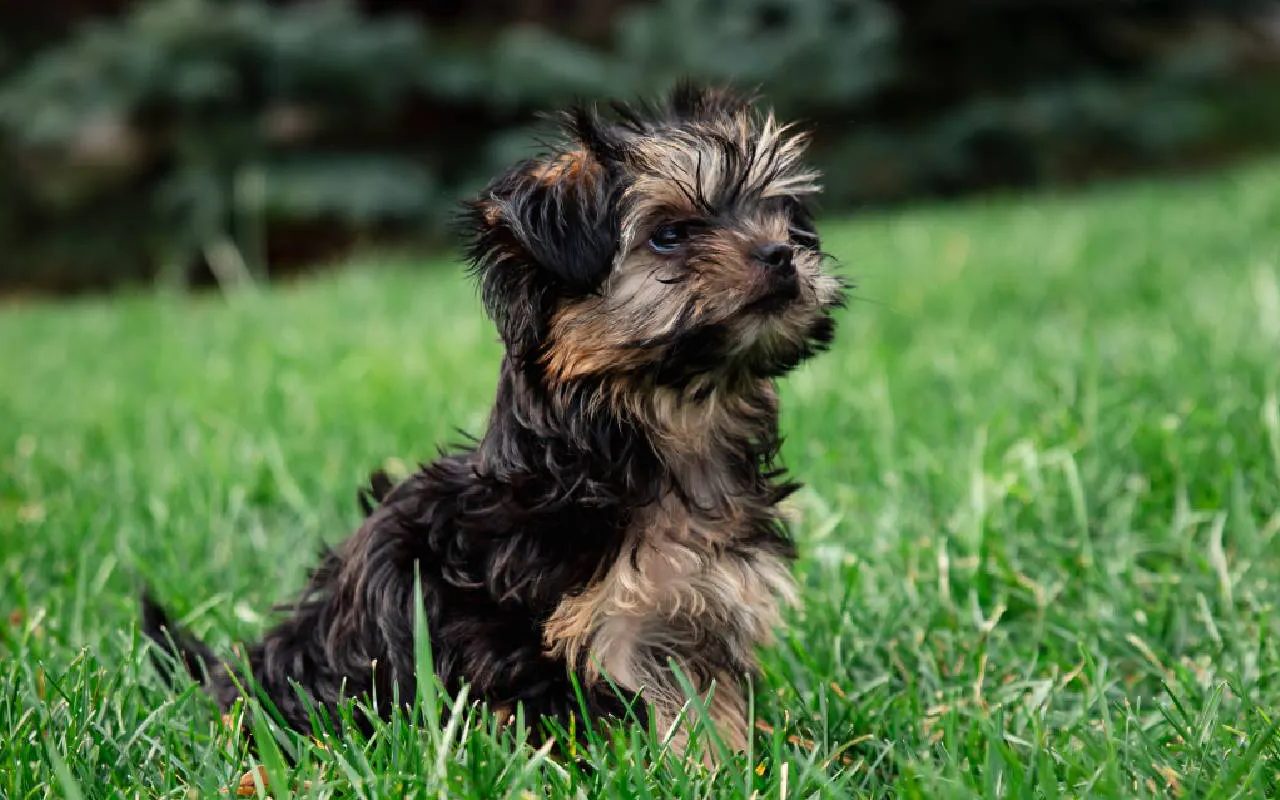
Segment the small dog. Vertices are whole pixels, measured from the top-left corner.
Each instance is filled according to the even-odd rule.
[[[660,105],[576,109],[563,115],[563,141],[544,156],[518,164],[465,206],[472,268],[506,349],[488,431],[470,448],[446,455],[394,486],[375,480],[366,520],[351,538],[325,556],[288,616],[244,655],[253,680],[290,725],[308,731],[313,708],[337,721],[336,705],[348,697],[374,698],[373,712],[389,714],[393,697],[413,698],[415,582],[420,583],[435,670],[450,692],[469,684],[471,696],[508,711],[522,703],[528,719],[620,715],[633,710],[684,746],[687,734],[676,722],[687,699],[672,664],[707,698],[709,714],[728,747],[744,750],[749,735],[744,683],[786,604],[797,596],[788,568],[795,554],[777,507],[796,488],[774,464],[780,443],[775,379],[830,343],[843,284],[827,273],[807,201],[819,190],[818,175],[800,163],[807,138],[732,92],[683,86]],[[239,696],[246,677],[180,629],[148,598],[143,626],[227,707]]]

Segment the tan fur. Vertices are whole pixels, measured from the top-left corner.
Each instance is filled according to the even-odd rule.
[[[646,249],[640,232],[668,220],[695,218],[702,212],[682,188],[701,181],[699,191],[714,201],[717,180],[728,167],[722,163],[723,153],[710,149],[703,138],[692,136],[643,140],[637,146],[640,162],[650,163],[650,171],[639,174],[628,191],[631,211],[623,226],[618,260],[602,293],[567,304],[554,315],[543,361],[553,379],[567,381],[611,370],[633,369],[647,361],[635,344],[672,332],[687,304],[692,303],[699,322],[717,322],[729,318],[763,288],[763,274],[748,256],[755,245],[788,239],[785,217],[780,211],[758,219],[747,219],[739,229],[718,231],[705,244],[688,285],[678,285],[669,264]],[[782,140],[783,129],[767,117],[759,140],[752,140],[747,116],[739,115],[732,131],[744,153],[752,153],[753,164],[791,164],[797,159],[805,141],[800,137]],[[539,165],[532,174],[541,181],[552,182],[592,175],[589,155],[573,149]],[[822,295],[820,258],[801,255],[795,260],[805,292],[819,303]],[[756,188],[764,197],[782,193],[773,183],[796,184],[796,176],[781,176]],[[816,175],[803,171],[797,194],[816,191]],[[750,181],[763,181],[765,166],[752,166]],[[773,146],[779,150],[772,162],[764,156]]]
[[[784,239],[775,220],[770,227],[763,223],[751,233],[717,234],[704,246],[705,254],[690,266],[694,273],[680,281],[668,273],[670,268],[641,245],[612,274],[600,294],[566,303],[552,317],[543,358],[550,378],[562,382],[608,372],[632,371],[659,356],[641,349],[639,344],[672,333],[679,323],[687,306],[694,310],[694,323],[727,323],[738,329],[736,338],[744,351],[755,345],[760,338],[775,334],[786,338],[786,331],[803,331],[802,321],[813,314],[839,291],[838,281],[822,272],[820,256],[800,251],[793,260],[800,279],[801,301],[781,314],[758,318],[737,315],[741,308],[753,300],[763,288],[759,267],[751,263],[747,254],[753,244]]]
[[[630,346],[627,340],[619,336],[618,324],[610,320],[609,315],[598,308],[594,299],[563,307],[552,317],[550,343],[545,349],[543,360],[549,377],[560,383],[610,370],[628,369],[641,365],[645,359],[643,353]]]
[[[751,426],[766,424],[761,412],[771,414],[777,403],[771,383],[762,380],[749,394],[714,394],[697,403],[672,390],[632,391],[614,399],[643,421],[683,493],[670,490],[636,516],[624,539],[623,554],[604,577],[580,594],[563,600],[544,628],[544,641],[550,652],[583,669],[590,682],[607,678],[627,690],[642,692],[663,731],[674,725],[686,698],[666,660],[673,659],[704,694],[713,687],[697,681],[699,648],[712,636],[744,663],[754,664],[754,649],[769,642],[780,619],[780,604],[796,603],[796,592],[786,563],[774,555],[725,547],[745,535],[748,518],[762,509],[741,507],[748,502],[725,468],[717,444],[749,435]],[[745,746],[748,733],[741,675],[717,674],[708,710],[725,742],[735,749]],[[682,728],[671,731],[675,745],[682,748],[687,731]]]
[[[490,202],[484,204],[482,213],[485,224],[491,226],[497,225],[502,217],[502,210],[499,204]]]
[[[754,649],[769,642],[780,617],[779,603],[795,603],[796,593],[786,563],[771,555],[734,553],[721,546],[735,537],[734,520],[708,520],[692,513],[672,495],[668,495],[641,514],[628,533],[624,552],[635,556],[619,558],[605,576],[586,591],[562,602],[544,628],[544,639],[550,652],[585,670],[589,682],[608,678],[624,689],[641,692],[654,711],[661,731],[674,725],[686,698],[666,659],[671,659],[695,680],[697,651],[704,636],[715,635],[747,663],[754,663]],[[742,748],[747,740],[742,675],[718,675],[709,711],[720,733],[731,747]],[[713,687],[694,684],[701,693]],[[684,731],[672,731],[683,742]]]
[[[548,184],[557,183],[561,181],[573,181],[592,178],[597,167],[596,163],[585,150],[578,149],[562,153],[550,161],[543,162],[534,167],[531,174],[535,179]]]
[[[726,122],[701,124],[680,132],[640,139],[631,146],[630,157],[637,176],[628,193],[633,212],[624,222],[624,252],[632,243],[626,235],[637,233],[641,222],[659,212],[689,208],[691,194],[715,204],[723,199],[719,195],[725,175],[735,171],[725,160],[725,150],[716,143],[723,138],[729,139],[749,165],[744,189],[760,199],[811,194],[819,191],[818,174],[799,165],[808,140],[804,134],[792,134],[790,125],[779,125],[770,113],[757,126],[749,111],[744,110]]]
[[[671,333],[677,324],[734,322],[744,349],[752,346],[759,337],[803,329],[799,322],[838,294],[839,282],[821,271],[821,255],[801,249],[793,259],[799,277],[802,301],[774,319],[733,318],[764,289],[764,274],[748,255],[755,246],[789,239],[787,216],[781,209],[761,210],[738,218],[733,226],[711,232],[701,241],[699,257],[690,261],[687,275],[647,248],[645,242],[651,230],[663,222],[696,219],[706,213],[695,201],[719,202],[720,180],[730,169],[723,151],[711,144],[704,130],[642,138],[632,144],[632,166],[637,172],[628,190],[616,264],[600,294],[573,300],[552,317],[544,359],[551,377],[563,381],[638,367],[653,357],[637,351],[637,344]],[[726,124],[705,126],[717,135],[733,137],[750,162],[746,186],[759,198],[803,195],[818,191],[816,174],[797,167],[806,140],[766,117],[755,135],[745,111]],[[579,171],[586,157],[572,150],[542,165],[539,176],[559,180]],[[694,321],[680,317],[691,307],[696,315]]]

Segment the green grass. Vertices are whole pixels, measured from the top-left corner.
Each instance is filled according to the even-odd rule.
[[[445,729],[413,723],[440,713],[431,702],[363,740],[314,742],[285,735],[262,752],[275,796],[658,797],[1268,796],[1280,789],[1280,408],[1280,161],[1212,177],[1114,187],[1066,197],[1000,199],[825,223],[826,244],[860,286],[834,350],[791,376],[784,388],[785,461],[808,486],[795,502],[804,603],[764,657],[755,713],[772,728],[715,774],[668,754],[648,731],[623,728],[567,761],[534,751],[475,710]],[[168,692],[147,663],[136,627],[135,590],[144,580],[220,648],[262,629],[268,608],[298,587],[320,542],[340,539],[358,520],[353,491],[372,466],[430,458],[436,445],[482,428],[500,353],[472,289],[454,265],[358,269],[235,299],[139,296],[3,307],[0,331],[0,797],[217,797],[255,758],[194,689]]]

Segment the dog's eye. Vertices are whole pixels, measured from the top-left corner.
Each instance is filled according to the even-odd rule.
[[[649,247],[656,253],[665,255],[673,253],[681,247],[687,239],[689,234],[689,225],[685,223],[668,223],[660,226],[654,230],[648,241]]]

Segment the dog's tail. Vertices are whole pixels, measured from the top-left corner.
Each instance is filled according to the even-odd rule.
[[[141,597],[142,631],[159,649],[152,651],[152,661],[165,680],[172,686],[175,682],[175,664],[181,664],[193,679],[201,683],[206,682],[210,669],[215,663],[215,655],[209,647],[191,634],[173,623],[167,613],[148,590],[144,590]]]

